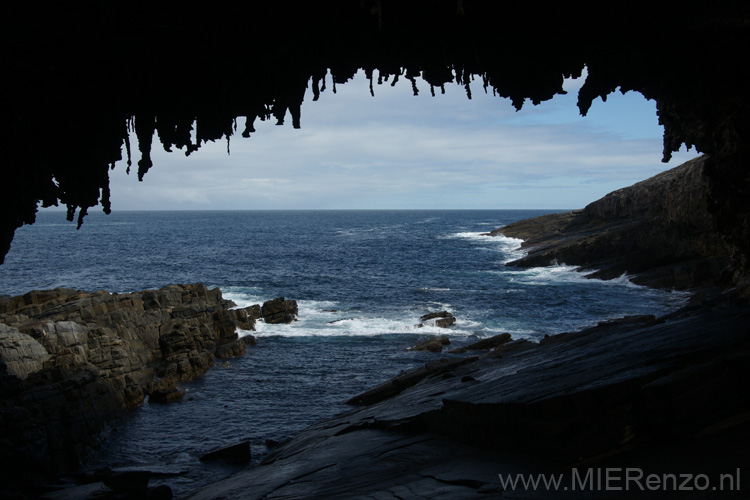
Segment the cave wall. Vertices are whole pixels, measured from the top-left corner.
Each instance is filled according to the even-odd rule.
[[[221,7],[206,3],[167,2],[143,7],[117,2],[104,2],[90,6],[62,4],[41,7],[28,3],[14,3],[3,20],[4,73],[10,87],[1,131],[7,157],[0,172],[0,260],[6,256],[16,227],[34,222],[37,206],[66,205],[69,219],[81,223],[91,206],[110,211],[108,171],[124,157],[141,180],[153,166],[149,155],[154,146],[189,154],[206,141],[252,134],[255,120],[291,121],[293,127],[303,126],[302,99],[333,91],[362,68],[373,85],[398,84],[438,95],[443,85],[462,85],[470,99],[472,92],[489,92],[511,100],[517,110],[560,94],[564,77],[579,76],[585,66],[589,75],[579,94],[579,110],[585,115],[593,100],[616,91],[636,91],[656,101],[660,124],[664,125],[664,159],[685,144],[711,156],[707,168],[722,234],[736,250],[736,262],[746,267],[748,224],[744,200],[747,195],[748,79],[747,55],[750,8],[746,2],[632,2],[594,11],[567,4],[538,6],[529,2],[484,2],[468,0],[337,0],[322,2],[251,2]],[[419,89],[415,80],[420,75],[431,88]],[[128,130],[134,131],[138,144],[128,143]]]

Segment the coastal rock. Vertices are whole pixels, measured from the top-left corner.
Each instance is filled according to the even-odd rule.
[[[277,298],[264,302],[261,308],[261,315],[265,323],[272,324],[290,323],[295,321],[298,312],[298,306],[296,300],[287,300],[283,297]]]
[[[254,304],[244,309],[247,315],[248,320],[255,320],[262,319],[261,306],[258,304]]]
[[[424,322],[428,321],[435,320],[433,324],[438,327],[444,328],[448,328],[456,323],[456,319],[453,314],[447,311],[440,311],[426,314],[420,317],[420,321],[424,323]],[[422,324],[418,325],[422,327]]]
[[[223,299],[221,291],[196,285],[171,285],[158,290],[119,294],[100,291],[91,293],[61,288],[0,299],[0,409],[3,431],[0,441],[0,467],[16,479],[22,479],[39,470],[55,473],[75,468],[106,423],[126,410],[142,404],[147,395],[151,403],[167,403],[179,400],[184,394],[178,384],[203,375],[214,363],[215,359],[243,355],[248,341],[238,338],[235,328],[252,329],[254,324],[245,310],[232,310],[234,304]]]
[[[229,312],[231,315],[237,328],[244,330],[255,330],[255,319],[260,319],[252,315],[248,312],[247,308],[243,309],[231,309]]]
[[[235,340],[230,340],[223,343],[220,343],[216,349],[216,357],[220,359],[224,359],[243,356],[245,354],[247,345],[254,345],[258,341],[254,342],[239,338]],[[254,340],[254,337],[250,336],[249,337]]]
[[[480,358],[474,357],[463,358],[441,359],[437,361],[425,364],[424,366],[400,374],[383,383],[378,385],[367,391],[351,398],[347,402],[347,404],[356,405],[370,405],[390,398],[417,384],[428,377],[433,377],[438,375],[445,374],[465,364],[473,362]]]
[[[473,350],[491,350],[508,343],[513,339],[509,333],[503,333],[492,337],[480,340],[467,346],[462,347],[449,351],[452,353],[462,353]]]
[[[7,367],[8,373],[16,376],[21,379],[26,379],[30,373],[39,372],[43,367],[45,362],[51,357],[46,349],[37,341],[29,335],[20,332],[16,329],[0,323],[0,356]]]
[[[528,255],[507,264],[522,267],[546,266],[555,263],[577,266],[591,278],[612,279],[627,273],[634,283],[651,286],[684,289],[696,289],[702,287],[729,287],[733,276],[729,273],[732,250],[716,232],[717,221],[711,204],[709,180],[704,174],[707,157],[703,156],[626,188],[615,191],[579,210],[537,217],[510,224],[489,234],[524,239],[522,246]]]
[[[446,336],[440,336],[438,337],[432,338],[424,341],[408,349],[410,351],[420,351],[441,352],[444,346],[450,344],[450,339]]]
[[[149,403],[158,404],[166,404],[180,400],[185,396],[185,391],[181,390],[177,381],[173,378],[157,378],[150,383],[148,389],[148,399]]]

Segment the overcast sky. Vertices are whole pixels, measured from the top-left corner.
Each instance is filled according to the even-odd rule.
[[[662,163],[662,127],[658,125],[654,102],[634,93],[610,95],[606,103],[596,99],[586,118],[580,117],[575,101],[583,78],[566,82],[568,93],[534,107],[529,101],[519,113],[512,107],[509,100],[485,94],[479,79],[473,86],[473,100],[468,100],[462,86],[448,84],[444,95],[431,96],[429,86],[421,81],[419,96],[413,96],[410,82],[402,78],[394,88],[388,83],[375,87],[375,97],[370,97],[368,80],[360,72],[354,80],[339,86],[334,96],[329,76],[327,89],[315,103],[309,90],[302,107],[302,129],[294,130],[289,116],[284,126],[276,126],[274,120],[256,123],[257,132],[243,139],[244,118],[239,118],[238,133],[231,138],[228,156],[226,140],[205,144],[188,158],[180,150],[166,154],[155,136],[152,156],[155,166],[140,183],[135,175],[138,156],[135,135],[130,136],[135,155],[131,175],[125,175],[125,162],[120,162],[111,174],[112,210],[155,209],[494,209],[523,208],[570,209],[582,207],[612,191],[644,179],[697,156],[695,150],[678,152],[669,164]]]

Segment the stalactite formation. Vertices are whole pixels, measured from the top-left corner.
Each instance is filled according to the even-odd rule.
[[[561,94],[564,77],[579,76],[585,66],[589,75],[579,94],[579,110],[585,115],[593,100],[616,91],[637,91],[656,102],[664,134],[664,159],[685,144],[712,155],[711,172],[717,210],[725,214],[727,240],[741,248],[746,242],[747,210],[737,212],[747,194],[748,68],[744,60],[749,43],[750,7],[742,1],[720,3],[636,1],[599,12],[582,11],[566,4],[542,7],[527,3],[441,0],[340,0],[323,2],[250,2],[224,9],[205,3],[190,11],[182,5],[161,4],[144,10],[111,2],[89,7],[13,5],[4,17],[5,75],[11,86],[2,132],[7,158],[2,166],[0,196],[0,261],[9,250],[15,228],[34,222],[37,206],[67,205],[69,219],[81,224],[89,208],[99,205],[109,212],[108,170],[127,152],[129,170],[131,154],[136,154],[139,180],[154,166],[150,154],[157,141],[167,151],[177,149],[189,155],[207,141],[228,140],[235,132],[238,117],[245,117],[242,137],[250,137],[258,118],[283,124],[289,116],[295,129],[303,125],[302,104],[309,90],[316,101],[328,82],[333,92],[362,69],[371,83],[395,85],[401,79],[418,94],[417,76],[426,82],[432,94],[450,84],[464,86],[468,99],[479,87],[510,100],[518,110]],[[137,153],[128,142],[128,129],[136,131]]]

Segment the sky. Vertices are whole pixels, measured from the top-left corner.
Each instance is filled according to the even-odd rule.
[[[597,98],[586,117],[581,117],[576,104],[578,91],[586,76],[565,82],[567,93],[535,106],[528,101],[518,113],[508,100],[484,92],[480,79],[472,87],[472,100],[467,99],[463,86],[449,84],[432,98],[428,84],[418,81],[419,95],[414,97],[410,81],[402,79],[392,88],[389,82],[375,87],[375,97],[370,96],[368,81],[361,71],[352,81],[338,86],[334,96],[329,75],[326,90],[315,103],[309,88],[302,106],[301,129],[293,129],[289,115],[284,126],[275,126],[275,120],[255,122],[257,132],[243,139],[244,118],[238,118],[238,132],[228,141],[208,142],[188,157],[180,150],[166,154],[155,136],[152,155],[154,166],[139,183],[136,175],[138,155],[134,133],[130,136],[135,154],[131,174],[125,175],[125,162],[119,162],[110,174],[112,210],[406,209],[578,209],[612,191],[627,186],[696,157],[698,153],[681,149],[668,164],[662,163],[662,127],[658,124],[655,103],[634,92],[610,94],[606,103]]]

